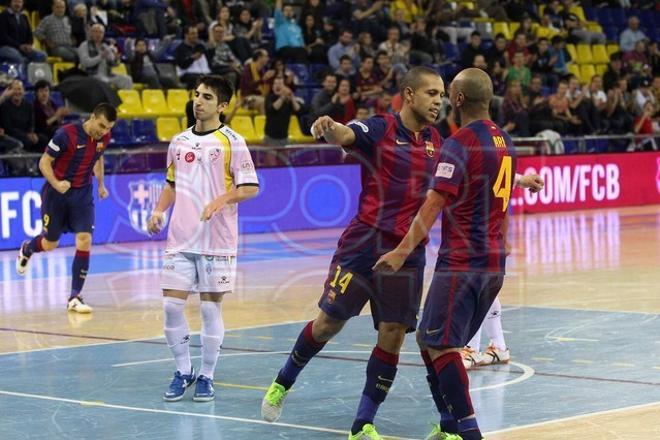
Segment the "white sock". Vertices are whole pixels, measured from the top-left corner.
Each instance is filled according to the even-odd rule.
[[[189,330],[187,322],[185,318],[184,311],[186,301],[182,299],[171,297],[163,297],[164,315],[164,332],[169,347],[174,357],[178,371],[185,375],[190,374],[192,370],[189,347]]]
[[[468,343],[467,346],[471,348],[477,352],[480,352],[480,347],[481,335],[483,324],[483,322],[473,337]]]
[[[492,344],[497,348],[501,350],[506,350],[506,346],[501,321],[501,313],[502,307],[499,298],[496,298],[491,307],[485,319],[484,324],[487,334]]]
[[[202,364],[200,370],[200,374],[213,380],[214,372],[217,363],[220,349],[224,338],[225,330],[221,312],[221,303],[212,301],[201,301],[202,327],[201,337],[202,349]]]

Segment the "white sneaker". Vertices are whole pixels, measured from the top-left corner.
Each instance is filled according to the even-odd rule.
[[[510,353],[508,348],[505,350],[501,350],[493,345],[491,343],[481,357],[480,365],[507,364],[510,360]]]
[[[78,313],[85,314],[91,313],[93,309],[88,305],[84,303],[83,298],[79,296],[75,297],[68,302],[67,310]]]
[[[479,365],[481,360],[481,354],[475,350],[467,346],[462,349],[460,353],[462,358],[465,369],[468,370]]]
[[[20,246],[18,255],[16,259],[16,271],[18,275],[23,276],[26,274],[30,257],[25,256],[23,252],[24,247],[27,245],[28,241],[26,240]]]

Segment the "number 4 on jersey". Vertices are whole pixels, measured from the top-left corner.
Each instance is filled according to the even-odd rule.
[[[510,156],[504,156],[493,188],[493,192],[495,197],[503,199],[502,211],[505,212],[507,209],[511,193],[511,178],[512,160]]]

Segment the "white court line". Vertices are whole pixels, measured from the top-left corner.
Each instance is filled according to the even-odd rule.
[[[660,401],[626,407],[589,413],[582,414],[575,416],[555,419],[531,424],[518,426],[500,430],[483,433],[484,436],[499,434],[538,427],[550,425],[563,422],[572,421],[595,416],[614,414],[621,412],[643,409],[660,405]]]
[[[251,419],[238,417],[215,415],[181,411],[165,410],[102,403],[98,402],[63,398],[41,395],[0,390],[0,395],[28,398],[43,400],[69,403],[82,405],[86,407],[98,407],[112,409],[152,413],[215,419],[230,421],[288,428],[319,432],[347,435],[348,431],[334,429],[303,425],[275,422],[272,423],[261,420]],[[394,440],[415,440],[403,437],[387,437]]]

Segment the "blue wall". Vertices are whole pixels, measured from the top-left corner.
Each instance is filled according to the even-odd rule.
[[[360,186],[360,169],[355,165],[263,169],[258,171],[261,187],[260,196],[240,205],[239,213],[240,231],[244,233],[272,232],[345,226],[356,212]],[[96,225],[94,236],[94,243],[140,241],[149,239],[146,229],[146,222],[156,203],[164,181],[163,173],[146,174],[109,175],[104,178],[111,197],[103,201],[96,200]],[[16,249],[25,238],[41,233],[42,224],[40,216],[42,178],[0,179],[0,249]],[[61,245],[71,245],[74,237],[68,233],[61,240]],[[153,239],[164,239],[166,234],[160,233]]]

